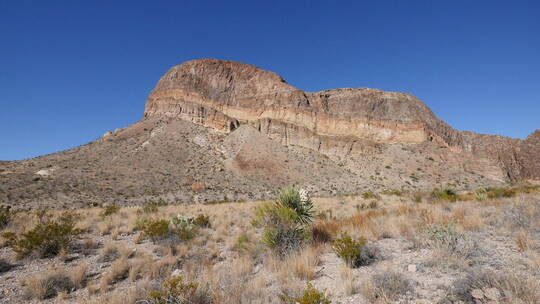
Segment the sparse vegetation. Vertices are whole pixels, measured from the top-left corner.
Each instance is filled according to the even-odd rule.
[[[468,302],[473,291],[477,297],[482,292],[482,304],[495,294],[494,289],[500,294],[500,302],[535,303],[538,291],[534,271],[540,264],[537,233],[540,205],[536,193],[516,192],[521,194],[516,200],[503,197],[477,202],[475,192],[459,194],[456,201],[428,198],[414,204],[414,192],[405,192],[400,197],[384,192],[381,200],[366,200],[361,196],[314,199],[306,209],[312,212],[296,212],[305,208],[293,200],[267,202],[180,205],[161,206],[150,212],[143,212],[142,208],[122,208],[118,213],[102,217],[103,207],[82,210],[76,227],[85,228],[68,243],[69,254],[63,248],[54,261],[65,265],[63,280],[68,279],[71,287],[68,291],[60,285],[47,289],[37,278],[35,265],[50,265],[50,259],[35,260],[30,264],[23,259],[16,266],[10,263],[15,253],[4,236],[1,240],[8,246],[0,249],[8,256],[0,261],[0,272],[6,263],[10,275],[23,273],[24,283],[15,288],[21,297],[25,293],[36,302],[43,297],[53,297],[70,302],[79,302],[83,293],[88,303],[163,303],[172,299],[179,303],[277,303],[279,296],[289,303],[343,303],[357,300],[360,292],[368,302],[381,303],[413,302],[420,297],[433,302]],[[30,213],[18,212],[7,225],[17,237],[50,220],[58,221],[63,213],[56,211]],[[461,273],[489,273],[490,279],[475,279],[479,284],[467,283]],[[163,283],[178,277],[183,278],[178,286],[188,288],[184,295]],[[188,231],[190,241],[182,241],[179,231]],[[0,281],[0,287],[13,289],[13,283]],[[192,297],[189,287],[192,283],[197,288]],[[440,288],[447,290],[448,294],[432,292]],[[433,272],[442,277],[431,282]],[[154,242],[140,242],[140,238],[148,238]],[[307,282],[313,282],[312,289],[305,288]],[[39,256],[38,249],[27,256]],[[54,269],[44,271],[42,275],[54,273]],[[365,204],[363,209],[356,212],[359,204]],[[308,214],[301,222],[299,214]],[[54,285],[58,281],[42,279]],[[390,257],[383,260],[380,252]],[[520,260],[520,267],[512,267]],[[411,286],[417,286],[418,295]]]
[[[455,190],[451,188],[448,188],[444,189],[436,189],[432,191],[431,195],[434,199],[451,201],[452,202],[457,201],[459,197],[458,196]]]
[[[56,297],[60,292],[69,293],[75,288],[75,285],[64,269],[53,269],[26,279],[22,282],[26,289],[28,297],[39,300],[42,300]]]
[[[169,230],[169,221],[164,219],[142,218],[137,221],[136,226],[138,230],[142,231],[143,235],[153,241],[156,241],[164,238],[168,234]]]
[[[102,217],[106,217],[116,213],[120,210],[120,207],[115,204],[113,204],[111,205],[105,206],[101,214]]]
[[[281,296],[282,300],[287,303],[310,304],[330,304],[331,302],[328,297],[324,292],[318,290],[310,283],[308,283],[306,288],[304,291],[302,296],[298,297],[292,297],[285,294]]]
[[[337,256],[344,260],[348,266],[353,268],[368,265],[373,262],[376,258],[376,253],[374,249],[366,246],[366,240],[362,238],[356,240],[351,237],[346,233],[342,233],[340,237],[333,242],[333,249]]]
[[[277,201],[271,204],[268,203],[261,206],[256,209],[256,218],[253,225],[265,228],[263,231],[262,242],[282,256],[287,254],[294,250],[298,249],[307,238],[307,224],[313,220],[314,211],[312,202],[306,195],[302,195],[299,191],[294,188],[289,188],[282,191],[279,196]]]
[[[20,257],[24,257],[34,253],[41,257],[45,257],[57,255],[62,250],[69,251],[69,245],[77,235],[81,233],[81,230],[75,228],[75,223],[76,215],[72,213],[66,212],[56,219],[48,220],[38,223],[35,227],[30,230],[19,235],[13,232],[4,232],[2,235],[6,240],[7,245],[11,247]]]
[[[151,291],[147,299],[140,301],[140,303],[157,304],[166,304],[170,303],[185,304],[211,304],[213,302],[209,293],[206,289],[200,287],[199,284],[192,282],[187,282],[180,276],[176,277],[170,278],[164,282],[162,288],[158,290]]]
[[[375,194],[376,193],[369,191],[371,192],[365,192],[362,194],[362,198],[367,199],[376,199],[376,200],[380,199],[379,195]]]
[[[2,206],[4,205],[0,206],[0,230],[4,229],[8,224],[10,221],[12,217],[11,207],[9,206]]]
[[[397,300],[409,293],[413,293],[413,288],[409,280],[403,274],[393,271],[384,271],[384,272],[373,275],[370,281],[366,283],[363,289],[364,296],[365,296],[373,303],[396,303]]]

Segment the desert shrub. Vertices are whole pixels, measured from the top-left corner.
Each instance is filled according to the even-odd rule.
[[[366,288],[364,288],[364,295],[372,302],[392,303],[396,303],[399,298],[409,293],[413,292],[413,287],[409,280],[402,274],[394,271],[386,271],[384,272],[373,275]]]
[[[5,228],[10,221],[11,221],[12,215],[11,207],[9,206],[0,206],[0,230]]]
[[[207,228],[211,227],[210,219],[209,216],[203,214],[199,214],[194,220],[193,223],[198,226],[202,228]]]
[[[158,210],[159,205],[157,203],[153,202],[146,202],[141,208],[137,210],[137,214],[147,214],[156,213]]]
[[[195,223],[195,219],[192,217],[180,215],[171,218],[171,223],[173,226],[173,230],[175,234],[177,234],[180,239],[185,241],[193,238],[196,234],[198,227]]]
[[[164,219],[140,218],[136,222],[135,228],[143,233],[143,236],[155,241],[162,239],[166,237],[169,231],[169,221]]]
[[[428,245],[434,247],[443,249],[451,253],[464,258],[472,257],[478,249],[474,242],[469,239],[467,235],[456,230],[455,223],[451,223],[445,226],[433,225],[427,226],[425,232],[428,239]]]
[[[362,238],[355,240],[346,233],[342,233],[340,237],[334,241],[332,245],[333,249],[337,256],[344,260],[347,265],[352,268],[368,265],[377,259],[378,253],[376,247],[366,246],[366,240]]]
[[[255,211],[255,219],[252,223],[258,227],[264,227],[261,241],[281,256],[285,255],[301,247],[303,243],[308,237],[307,226],[313,219],[314,214],[313,205],[306,193],[299,191],[294,188],[287,188],[281,192],[277,200],[273,203],[264,204],[258,207]]]
[[[405,192],[401,190],[395,189],[391,189],[393,190],[387,190],[383,191],[383,193],[389,195],[400,196],[404,195]]]
[[[318,290],[310,283],[307,283],[307,286],[303,293],[303,295],[299,297],[293,297],[283,293],[280,297],[282,301],[286,303],[311,304],[330,304],[331,302],[328,297],[325,293]]]
[[[100,214],[103,217],[109,216],[116,213],[120,210],[120,207],[115,204],[111,204],[113,205],[109,205],[105,207],[104,207]]]
[[[48,220],[39,223],[30,230],[19,235],[12,232],[6,232],[2,235],[7,241],[7,245],[11,247],[17,253],[19,257],[23,257],[35,252],[39,257],[45,257],[57,255],[62,250],[69,251],[69,246],[75,237],[83,231],[75,228],[75,221],[76,215],[72,213],[63,213],[58,219]]]
[[[150,292],[147,299],[139,301],[138,303],[153,304],[166,304],[170,303],[183,304],[209,304],[213,303],[211,296],[207,288],[200,288],[199,284],[192,282],[185,282],[181,276],[170,278],[164,282],[160,290],[154,290]]]
[[[458,196],[456,191],[454,189],[450,188],[445,188],[447,189],[436,189],[432,191],[431,196],[436,199],[441,200],[445,200],[454,202],[458,200]]]
[[[64,270],[52,270],[29,278],[23,281],[23,283],[25,286],[27,295],[32,298],[40,300],[48,299],[56,297],[58,293],[63,292],[71,292],[75,287],[69,276],[68,276]]]
[[[532,277],[526,277],[512,273],[502,273],[489,270],[475,269],[471,269],[465,276],[465,277],[454,282],[450,298],[449,300],[453,302],[463,301],[467,303],[474,303],[473,291],[481,303],[481,300],[496,302],[504,299],[504,303],[540,303],[540,282]]]
[[[507,198],[514,197],[516,194],[516,190],[514,189],[500,188],[486,188],[487,193],[487,197],[490,199],[501,198]]]
[[[378,199],[376,200],[380,199],[379,195],[376,194],[370,191],[369,192],[365,192],[362,194],[362,198],[367,199]]]
[[[422,193],[418,192],[417,192],[412,195],[412,200],[417,203],[423,202],[422,201]]]

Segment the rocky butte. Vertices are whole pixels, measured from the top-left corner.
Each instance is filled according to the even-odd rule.
[[[457,153],[471,153],[479,157],[486,158],[497,164],[508,179],[538,178],[539,129],[525,141],[505,137],[457,131],[435,116],[426,104],[409,94],[383,91],[369,88],[327,90],[313,93],[302,91],[290,85],[277,74],[243,63],[211,59],[203,59],[186,62],[171,69],[162,77],[148,98],[144,114],[146,118],[159,116],[185,120],[223,132],[231,132],[244,123],[286,145],[298,145],[329,155],[347,155],[360,147],[364,140],[382,144],[401,143],[420,143],[431,142],[445,147]]]
[[[109,132],[96,141],[73,149],[22,161],[0,162],[0,202],[26,208],[46,204],[62,207],[112,201],[134,205],[152,199],[160,199],[170,202],[184,202],[268,198],[280,187],[296,183],[320,195],[354,193],[395,189],[414,190],[429,190],[435,187],[450,187],[461,189],[500,185],[508,182],[540,180],[540,129],[523,140],[456,130],[434,115],[426,104],[409,94],[366,88],[351,88],[305,92],[290,85],[279,75],[248,64],[214,59],[200,59],[186,62],[172,68],[163,75],[147,99],[143,119],[130,126]]]

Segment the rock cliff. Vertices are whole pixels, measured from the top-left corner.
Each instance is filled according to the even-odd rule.
[[[170,69],[159,81],[147,100],[144,117],[170,117],[182,119],[224,132],[233,131],[242,124],[251,125],[261,132],[283,143],[306,147],[328,155],[347,155],[362,147],[358,145],[363,140],[386,144],[431,142],[448,148],[457,153],[469,153],[490,159],[500,167],[508,179],[516,180],[533,175],[528,168],[535,167],[519,155],[520,140],[504,137],[457,131],[435,116],[426,104],[409,94],[365,88],[354,89],[350,88],[329,90],[313,93],[305,92],[287,84],[285,80],[276,74],[247,64],[211,59],[189,61]],[[528,155],[537,151],[538,147],[533,144],[524,149]]]

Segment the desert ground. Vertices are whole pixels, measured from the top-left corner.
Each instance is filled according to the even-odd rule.
[[[483,189],[466,192],[456,192],[450,189],[421,192],[390,191],[383,193],[368,192],[354,196],[311,198],[303,191],[289,187],[276,200],[172,205],[152,200],[139,207],[103,206],[65,211],[12,211],[5,207],[1,209],[2,238],[0,252],[0,303],[7,303],[375,303],[540,303],[540,188],[531,186],[516,186],[509,188]]]

